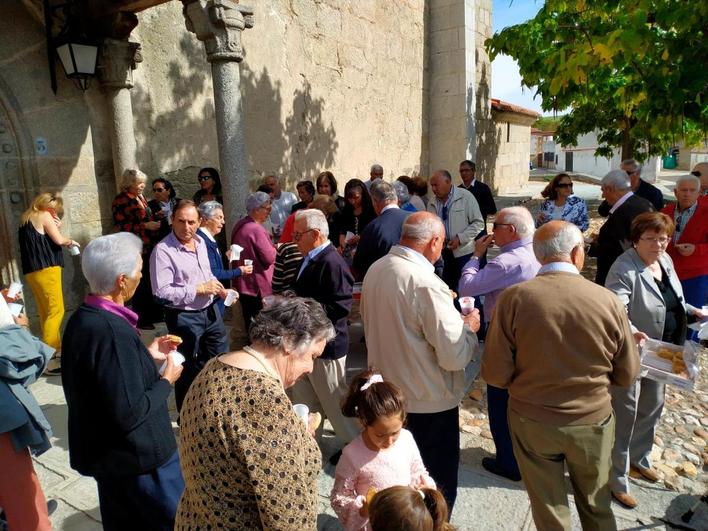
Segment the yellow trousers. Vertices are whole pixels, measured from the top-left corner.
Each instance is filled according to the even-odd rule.
[[[60,329],[64,315],[64,308],[60,266],[53,266],[25,275],[25,278],[30,287],[37,305],[38,309],[42,334],[42,341],[57,351],[61,351],[61,344]]]

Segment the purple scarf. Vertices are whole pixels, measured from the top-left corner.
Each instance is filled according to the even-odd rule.
[[[126,320],[131,326],[137,330],[138,315],[130,309],[122,305],[120,305],[106,299],[93,295],[87,295],[84,301],[87,305],[112,313]]]

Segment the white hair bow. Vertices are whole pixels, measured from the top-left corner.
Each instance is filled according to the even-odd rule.
[[[364,385],[361,386],[360,391],[364,391],[370,387],[372,385],[376,383],[382,383],[384,382],[383,377],[379,374],[372,374]]]

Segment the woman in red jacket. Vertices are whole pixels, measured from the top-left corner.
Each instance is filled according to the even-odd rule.
[[[673,219],[676,229],[667,251],[673,261],[678,276],[681,282],[686,302],[699,308],[706,304],[706,299],[708,295],[708,201],[700,199],[700,180],[691,174],[680,178],[676,183],[674,193],[677,199],[677,203],[672,203],[665,207],[662,211]],[[695,339],[696,332],[689,330],[689,339]]]

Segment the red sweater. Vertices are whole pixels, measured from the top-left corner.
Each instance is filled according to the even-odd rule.
[[[679,244],[688,243],[694,244],[696,248],[693,254],[689,256],[683,256],[677,250],[673,242],[670,242],[667,251],[674,263],[678,277],[682,280],[708,275],[708,201],[699,199],[697,208],[685,227],[677,243]],[[673,220],[676,203],[671,203],[661,210]]]

